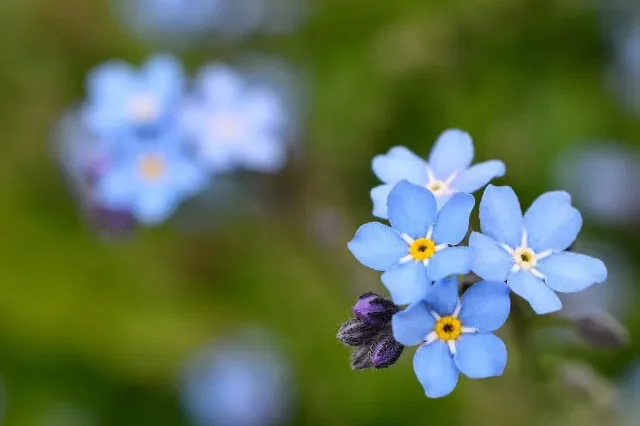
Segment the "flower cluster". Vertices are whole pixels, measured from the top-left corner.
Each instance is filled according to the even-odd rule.
[[[187,79],[180,63],[170,55],[155,55],[138,70],[122,61],[111,61],[96,68],[87,78],[87,97],[62,136],[64,147],[61,151],[60,159],[67,173],[81,189],[82,199],[103,210],[128,214],[141,223],[156,224],[166,220],[183,201],[205,190],[217,176],[242,169],[260,172],[277,172],[284,166],[288,153],[286,142],[287,113],[282,96],[276,88],[265,84],[253,83],[240,72],[220,64],[205,65],[198,73],[192,84]]]
[[[600,260],[567,250],[575,240],[582,226],[581,214],[571,205],[570,195],[562,191],[546,192],[536,199],[523,215],[518,198],[511,187],[487,185],[479,206],[480,232],[471,232],[467,246],[461,245],[467,235],[475,198],[470,194],[505,172],[504,163],[494,160],[469,167],[474,154],[470,135],[459,130],[449,130],[440,135],[427,163],[405,148],[395,147],[385,156],[375,157],[372,168],[385,184],[373,189],[374,215],[389,220],[390,226],[376,222],[368,223],[359,228],[348,247],[359,262],[382,273],[381,279],[395,304],[410,306],[392,316],[393,337],[403,346],[419,345],[414,360],[414,370],[428,397],[439,397],[449,394],[456,386],[460,372],[471,378],[484,378],[502,375],[508,355],[505,345],[493,332],[504,324],[510,312],[510,291],[524,298],[538,315],[559,311],[563,305],[555,292],[576,292],[606,280],[608,270]],[[460,297],[457,277],[474,272],[482,280],[469,287]]]

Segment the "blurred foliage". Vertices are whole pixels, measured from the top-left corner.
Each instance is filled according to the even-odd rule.
[[[437,135],[448,126],[465,129],[475,137],[478,161],[499,157],[507,163],[507,177],[499,181],[517,188],[524,206],[550,186],[550,161],[565,147],[577,141],[614,138],[639,145],[640,121],[622,110],[601,84],[611,50],[602,40],[598,11],[577,0],[378,0],[360,1],[326,0],[314,3],[312,18],[293,35],[248,38],[236,43],[208,42],[178,53],[190,70],[213,58],[232,61],[247,52],[277,55],[302,71],[309,88],[302,156],[285,173],[264,181],[269,188],[262,212],[256,216],[219,220],[211,211],[211,225],[200,232],[185,233],[172,224],[139,232],[131,239],[114,242],[100,240],[84,224],[51,155],[50,130],[63,111],[83,98],[84,75],[94,66],[113,57],[139,63],[158,46],[143,46],[115,21],[105,1],[3,0],[0,4],[0,124],[3,150],[0,159],[0,373],[6,393],[6,425],[41,425],[44,414],[60,404],[72,403],[90,412],[98,426],[188,425],[179,407],[176,376],[187,354],[241,324],[261,324],[279,332],[298,381],[296,425],[416,425],[443,422],[453,425],[609,425],[607,412],[563,389],[555,379],[533,375],[518,348],[518,330],[512,326],[503,331],[510,345],[510,362],[505,376],[496,380],[462,382],[452,397],[428,401],[413,374],[410,349],[395,368],[378,372],[351,372],[347,351],[334,340],[338,324],[345,320],[358,293],[382,289],[377,277],[353,260],[344,245],[360,223],[371,220],[368,191],[376,182],[369,165],[372,157],[399,143],[425,156]],[[616,354],[561,347],[567,356],[588,359],[609,376],[619,375],[639,350],[638,342]],[[583,234],[616,242],[634,257],[640,252],[638,229],[598,229],[587,221]],[[313,224],[322,209],[336,210],[340,218],[319,234]],[[544,341],[537,343],[541,361],[555,362],[559,351],[546,353]],[[623,319],[636,337],[640,332],[639,315]]]

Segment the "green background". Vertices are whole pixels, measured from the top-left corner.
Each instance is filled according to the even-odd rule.
[[[175,378],[186,356],[218,336],[247,324],[260,324],[278,334],[298,382],[293,424],[308,425],[526,425],[609,425],[611,409],[567,388],[551,373],[564,356],[589,360],[606,376],[618,378],[639,351],[638,343],[616,353],[553,345],[521,334],[511,323],[500,332],[510,347],[509,365],[503,378],[481,381],[461,380],[453,396],[428,401],[412,372],[410,348],[395,367],[382,371],[351,372],[348,351],[334,339],[339,324],[348,318],[355,297],[366,290],[383,291],[377,275],[356,262],[345,247],[359,225],[371,220],[369,191],[377,182],[369,167],[372,157],[399,143],[426,157],[438,133],[451,126],[465,129],[474,136],[477,162],[499,157],[507,164],[507,176],[497,182],[514,186],[526,206],[542,191],[553,189],[551,166],[560,151],[578,141],[609,138],[640,144],[640,121],[623,110],[602,84],[612,50],[603,40],[600,13],[577,0],[327,0],[315,3],[312,18],[293,35],[248,38],[237,43],[210,43],[179,53],[190,72],[210,59],[232,60],[244,52],[258,52],[284,59],[304,75],[308,88],[301,157],[279,176],[261,179],[257,195],[261,211],[233,217],[210,212],[199,219],[208,226],[191,233],[171,224],[138,231],[133,238],[117,241],[101,240],[85,226],[51,153],[51,129],[62,112],[83,98],[85,73],[107,59],[120,58],[138,64],[157,49],[137,40],[118,24],[105,1],[1,0],[0,7],[0,372],[6,396],[5,425],[40,425],[45,414],[68,402],[89,412],[97,426],[188,425],[179,404]],[[640,251],[637,226],[597,226],[586,217],[583,235],[616,244],[633,259]],[[322,233],[313,230],[320,211],[337,216]],[[635,336],[640,330],[640,317],[634,311],[621,318]]]

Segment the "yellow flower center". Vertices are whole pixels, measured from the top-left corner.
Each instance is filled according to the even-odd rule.
[[[153,96],[145,95],[138,95],[132,99],[130,105],[130,109],[131,113],[136,120],[140,122],[148,122],[153,121],[156,117],[158,113],[158,107],[157,100]]]
[[[146,154],[140,158],[138,166],[139,173],[145,180],[150,181],[154,181],[159,179],[165,174],[166,170],[166,164],[164,160],[160,155],[154,154]]]
[[[430,190],[434,195],[438,196],[443,194],[449,191],[449,187],[447,183],[445,181],[435,180],[431,180],[426,186],[426,188]]]
[[[535,267],[537,263],[536,255],[534,251],[529,248],[525,247],[521,247],[516,249],[513,256],[515,263],[521,267],[521,268],[526,270],[531,269]]]
[[[436,247],[434,241],[428,238],[419,238],[414,241],[411,245],[409,250],[412,257],[416,260],[421,261],[429,259],[435,254]]]
[[[446,316],[448,317],[443,317],[438,320],[435,327],[435,332],[439,339],[446,341],[455,340],[459,337],[462,331],[462,325],[459,319],[451,316]]]

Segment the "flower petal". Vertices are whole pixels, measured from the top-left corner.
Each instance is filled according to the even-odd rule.
[[[429,229],[434,222],[437,214],[437,210],[435,198],[431,192],[425,188],[410,183],[406,181],[402,181],[397,183],[390,193],[387,200],[387,208],[389,220],[394,228],[399,231],[408,235],[413,238],[418,238],[426,236]]]
[[[428,277],[424,266],[421,262],[411,261],[388,270],[380,278],[389,291],[393,302],[399,305],[415,303],[424,299],[430,290],[432,282]]]
[[[375,156],[372,162],[372,167],[375,174],[383,183],[394,183],[405,180],[418,185],[425,185],[428,181],[426,161],[414,154],[406,148],[402,147],[394,147],[385,155],[379,155]]]
[[[469,239],[470,256],[471,270],[477,275],[485,280],[498,281],[505,281],[510,274],[513,263],[512,256],[508,253],[493,240],[485,235],[477,232],[473,232]]]
[[[499,160],[492,160],[477,164],[462,172],[451,182],[450,187],[456,191],[471,194],[489,183],[492,179],[504,176],[506,168],[504,163]]]
[[[197,84],[203,95],[207,98],[207,102],[217,105],[225,105],[236,100],[242,90],[244,84],[239,74],[231,68],[224,65],[212,63],[204,66],[200,70],[196,78]]]
[[[370,194],[373,205],[373,210],[372,214],[377,217],[383,219],[388,219],[387,206],[387,201],[389,193],[393,189],[394,185],[392,184],[384,184],[375,187],[371,190]]]
[[[443,132],[436,141],[433,147],[428,160],[428,164],[436,178],[444,181],[456,173],[461,173],[469,167],[474,155],[474,149],[472,139],[470,135],[462,130],[454,129],[450,129]]]
[[[429,306],[433,308],[435,312],[442,316],[448,316],[453,313],[458,303],[458,282],[457,277],[454,276],[435,282],[431,288],[425,299]]]
[[[423,387],[427,396],[431,398],[436,398],[445,396],[452,392],[456,387],[459,375],[459,371],[454,362],[448,346],[445,342],[439,340],[429,344],[421,346],[417,351],[414,357],[413,364],[415,373],[419,381]]]
[[[463,334],[456,342],[456,353],[454,357],[455,363],[462,373],[471,378],[478,379],[499,376],[503,374],[507,360],[507,350],[503,341],[492,333],[486,334]]]
[[[101,205],[111,208],[129,208],[136,198],[137,181],[129,169],[125,167],[111,170],[105,174],[95,187],[94,191],[94,195]]]
[[[578,210],[571,206],[569,194],[563,191],[551,191],[543,194],[534,201],[524,215],[524,223],[528,238],[528,245],[536,252],[541,252],[549,249],[562,251],[569,247],[575,240],[582,226],[582,217]]]
[[[358,229],[354,237],[348,244],[349,249],[359,262],[368,267],[380,271],[384,271],[396,265],[401,258],[408,254],[408,246],[392,228],[377,222],[371,222],[363,225]]]
[[[482,232],[497,242],[506,244],[513,248],[519,246],[521,242],[523,223],[521,208],[517,197],[512,188],[507,186],[495,186],[490,184],[486,188],[480,204],[479,214],[481,227]]]
[[[464,326],[476,328],[481,333],[485,333],[493,331],[501,327],[506,321],[509,315],[510,309],[510,291],[508,286],[502,281],[480,281],[469,288],[463,295],[461,301],[461,309],[459,318]]]
[[[287,148],[275,137],[270,135],[265,132],[257,132],[250,138],[252,143],[244,149],[237,152],[237,156],[241,158],[242,164],[248,169],[260,172],[269,173],[275,173],[283,168],[287,160]]]
[[[430,260],[427,269],[427,274],[431,280],[436,281],[452,275],[462,274],[466,274],[470,272],[470,263],[469,248],[462,246],[441,249]]]
[[[569,293],[581,291],[596,283],[601,283],[605,281],[607,277],[607,269],[604,263],[600,260],[586,255],[570,252],[563,252],[554,254],[549,257],[542,260],[538,263],[538,268],[546,277],[546,284],[553,290],[565,293]]]
[[[427,336],[435,327],[436,321],[430,312],[428,307],[425,302],[420,301],[408,307],[408,308],[393,315],[392,320],[393,337],[400,343],[406,346],[413,346],[421,343],[425,341]]]
[[[137,220],[146,224],[153,225],[158,224],[164,221],[175,211],[179,204],[179,199],[170,193],[161,189],[151,189],[139,195],[133,208],[133,213]]]
[[[434,227],[433,235],[433,239],[437,244],[448,243],[446,244],[456,245],[460,243],[467,233],[469,226],[469,218],[475,204],[475,198],[468,194],[458,193],[453,196],[441,209],[438,213]]]
[[[511,290],[529,302],[532,308],[536,313],[541,315],[557,311],[562,308],[562,303],[554,291],[547,287],[542,280],[534,276],[528,271],[521,270],[512,274],[509,278],[507,282]]]

